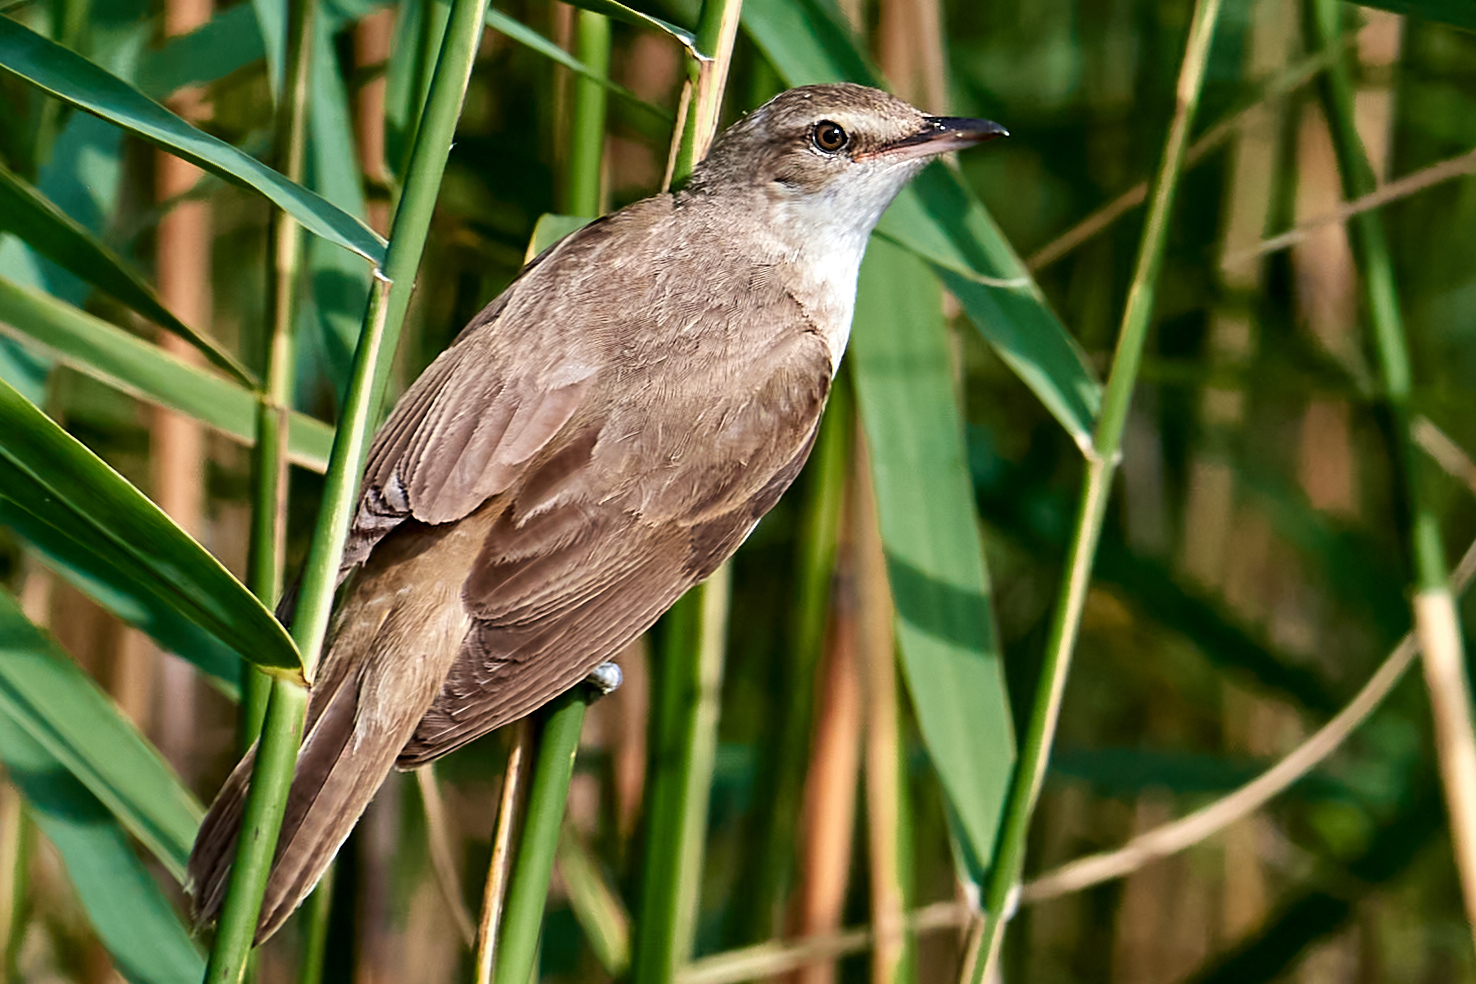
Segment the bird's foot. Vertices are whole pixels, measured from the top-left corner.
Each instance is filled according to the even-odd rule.
[[[623,682],[623,674],[621,669],[616,663],[608,661],[596,666],[585,678],[585,683],[592,687],[596,692],[597,696],[607,696],[617,690]]]

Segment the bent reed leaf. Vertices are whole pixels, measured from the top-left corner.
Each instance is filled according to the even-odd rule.
[[[0,17],[0,67],[58,98],[91,113],[194,164],[229,181],[259,191],[311,231],[361,255],[378,265],[384,262],[386,242],[360,221],[236,148],[196,128],[121,79],[92,62],[5,17]]]
[[[92,232],[66,214],[34,187],[0,163],[0,229],[12,233],[44,256],[191,344],[212,363],[248,387],[256,386],[256,378],[233,354],[185,324],[167,309],[150,284]]]
[[[859,412],[866,433],[903,670],[923,738],[973,857],[987,858],[993,845],[1015,757],[1012,720],[968,473],[962,423],[954,398],[948,334],[942,316],[941,291],[927,264],[911,253],[886,241],[872,241],[859,278],[850,360]]]
[[[664,20],[613,0],[571,0],[571,6],[597,13],[636,27],[656,30],[669,36],[686,48],[697,59],[709,58],[710,54],[699,51],[695,33]]]
[[[675,118],[664,109],[642,99],[628,88],[613,81],[605,74],[595,71],[591,67],[531,28],[495,9],[489,8],[486,20],[488,26],[530,49],[560,64],[583,77],[591,80],[653,118],[670,127]]]
[[[121,713],[95,682],[42,631],[26,619],[14,597],[0,590],[0,712],[22,730],[94,795],[177,879],[182,878],[191,844],[204,810],[150,744]],[[10,748],[4,745],[8,765]]]
[[[153,593],[265,671],[300,680],[303,667],[296,648],[283,627],[263,605],[212,556],[124,478],[4,382],[0,380],[0,496],[42,523],[66,532],[107,561],[123,567],[148,585]]]
[[[255,396],[247,389],[182,360],[116,326],[42,292],[23,287],[0,276],[0,336],[9,337],[99,381],[137,397],[193,417],[248,446],[255,441]],[[333,438],[332,426],[294,410],[290,417],[290,461],[321,474],[325,469]]]

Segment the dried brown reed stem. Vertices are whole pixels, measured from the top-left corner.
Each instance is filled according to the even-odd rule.
[[[424,810],[427,827],[428,849],[437,886],[446,903],[454,922],[468,949],[475,948],[477,933],[465,904],[459,877],[455,867],[449,821],[432,763],[416,770],[416,779]]]
[[[1448,821],[1469,926],[1476,935],[1476,729],[1472,723],[1470,691],[1467,678],[1460,623],[1451,590],[1443,588],[1422,588],[1413,598],[1417,637],[1424,654],[1422,665],[1429,694],[1440,769],[1445,790]]]
[[[864,764],[873,943],[871,980],[876,984],[894,984],[905,953],[905,889],[902,883],[903,850],[901,818],[905,788],[901,767],[900,728],[893,609],[864,434],[858,423],[852,464],[854,488],[852,523],[856,586],[858,638],[857,649],[864,685],[865,705]]]
[[[834,610],[821,673],[813,746],[805,784],[799,851],[800,876],[795,909],[795,928],[802,937],[838,932],[849,875],[856,801],[862,719],[862,702],[857,648],[858,622],[850,516],[854,501],[853,489],[849,489],[840,524],[842,538],[837,548],[837,583],[834,593]],[[824,960],[792,965],[800,968],[794,984],[833,984],[837,977],[835,964]]]
[[[694,961],[677,974],[676,984],[726,984],[763,978],[823,963],[831,963],[842,957],[866,951],[874,943],[870,926],[855,929],[786,941],[773,940]],[[967,923],[970,917],[968,906],[954,900],[930,904],[913,911],[903,921],[904,931],[914,934],[957,928]]]
[[[525,794],[531,762],[532,728],[529,720],[525,718],[513,724],[513,743],[505,769],[480,920],[476,939],[477,955],[476,984],[490,984],[493,980],[499,929],[510,874],[515,829],[517,825],[520,803]]]
[[[1345,47],[1355,42],[1350,37],[1344,44],[1310,57],[1268,83],[1257,102],[1212,126],[1190,146],[1186,154],[1185,167],[1192,166],[1234,134],[1263,107],[1280,99],[1309,81],[1341,55]],[[1037,272],[1060,259],[1097,235],[1123,215],[1145,202],[1149,185],[1145,180],[1125,191],[1115,199],[1091,213],[1080,222],[1029,257],[1025,263],[1032,272]]]
[[[1476,465],[1461,447],[1425,416],[1421,415],[1412,420],[1411,433],[1413,440],[1449,474],[1466,485],[1471,492],[1476,493]]]
[[[1373,192],[1341,205],[1336,210],[1316,216],[1279,235],[1263,240],[1251,249],[1228,256],[1223,260],[1226,266],[1244,262],[1248,259],[1290,247],[1302,241],[1310,231],[1330,225],[1343,223],[1350,218],[1386,205],[1448,180],[1476,172],[1476,149],[1462,155],[1440,162],[1383,185]]]
[[[196,674],[188,663],[165,655],[150,644],[135,637],[126,643],[120,656],[131,663],[121,673],[135,706],[127,709],[140,721],[150,720],[154,674],[162,692],[156,720],[158,747],[189,786],[192,778],[197,715]],[[187,324],[202,330],[210,324],[213,304],[211,267],[213,228],[210,205],[202,199],[178,201],[159,221],[156,250],[157,283],[162,302]],[[199,539],[203,525],[205,439],[203,426],[191,418],[159,406],[152,409],[150,458],[154,501],[181,527]],[[203,174],[198,168],[162,150],[156,154],[156,196],[161,203],[189,192]],[[164,16],[165,36],[187,34],[210,20],[214,6],[212,0],[167,0]],[[171,103],[187,119],[197,121],[209,115],[201,90],[193,89],[179,93]],[[200,355],[189,343],[169,332],[160,331],[159,344],[167,353],[196,364]]]
[[[388,75],[380,73],[362,85],[355,95],[354,128],[361,170],[369,183],[387,188],[390,181],[385,155],[385,119],[384,104]],[[360,68],[367,68],[387,62],[392,43],[396,11],[392,5],[365,16],[355,27],[353,32],[355,61]],[[389,199],[375,196],[367,203],[367,219],[371,227],[381,234],[387,234],[389,221]]]
[[[30,844],[34,837],[34,829],[25,813],[25,805],[19,791],[7,781],[0,779],[0,982],[19,980],[16,969],[19,948],[24,935],[30,852]]]

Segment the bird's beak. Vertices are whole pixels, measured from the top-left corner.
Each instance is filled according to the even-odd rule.
[[[974,145],[1002,136],[1009,136],[1008,131],[998,123],[984,119],[956,117],[925,117],[922,130],[875,150],[870,156],[884,157],[894,160],[902,160],[928,157]]]

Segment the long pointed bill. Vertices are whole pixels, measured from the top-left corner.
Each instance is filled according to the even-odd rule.
[[[978,144],[1002,136],[1009,136],[1008,131],[998,123],[984,119],[956,117],[926,117],[923,129],[875,151],[870,156],[884,156],[895,161],[928,157]]]

